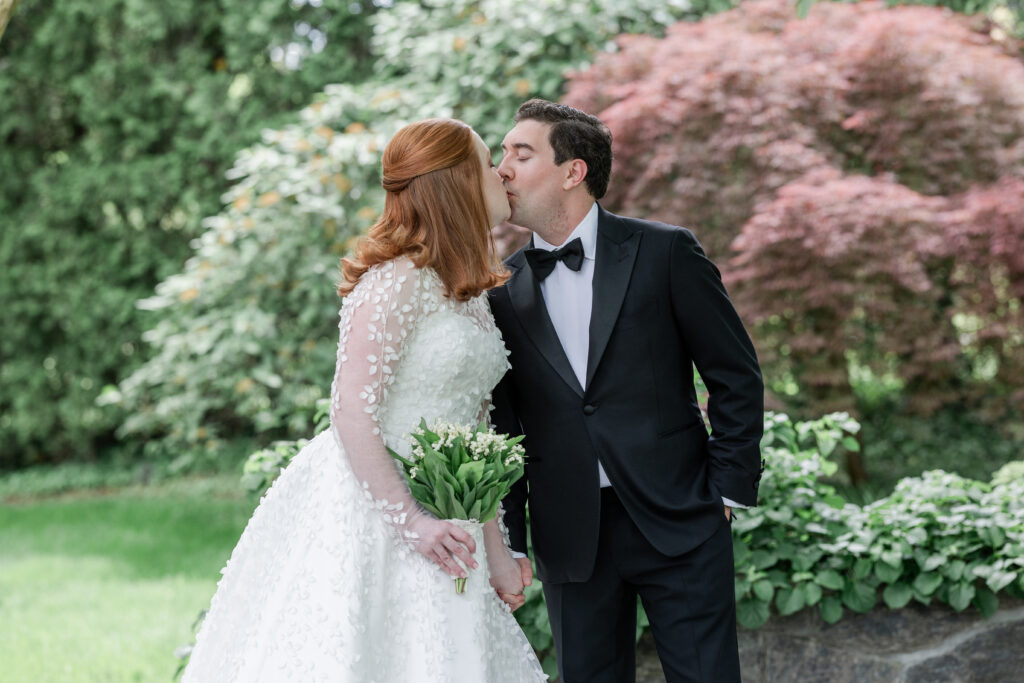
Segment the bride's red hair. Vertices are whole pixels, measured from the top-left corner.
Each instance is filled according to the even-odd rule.
[[[484,195],[482,170],[471,127],[455,119],[435,118],[409,124],[398,131],[385,148],[382,161],[383,173],[382,185],[386,192],[383,214],[359,242],[353,257],[340,260],[344,278],[337,291],[345,297],[370,266],[405,255],[418,266],[433,268],[451,296],[462,302],[504,282],[509,276],[495,253]]]

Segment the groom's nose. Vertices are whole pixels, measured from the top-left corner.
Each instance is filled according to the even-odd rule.
[[[497,170],[500,176],[506,181],[511,179],[513,175],[510,168],[506,163],[506,159],[504,159],[498,164]]]

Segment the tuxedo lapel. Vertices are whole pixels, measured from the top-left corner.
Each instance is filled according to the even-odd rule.
[[[583,390],[559,340],[545,305],[539,285],[527,261],[520,253],[514,263],[509,265],[518,266],[506,285],[513,308],[528,336],[555,371],[581,398]]]
[[[609,341],[629,284],[642,233],[630,231],[618,218],[599,207],[598,230],[593,283],[593,299],[589,335],[589,348],[587,368],[587,387],[591,385],[594,375]]]

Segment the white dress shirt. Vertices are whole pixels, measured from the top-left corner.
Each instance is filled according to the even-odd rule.
[[[596,202],[563,244],[580,237],[585,258],[579,271],[573,271],[560,261],[556,263],[553,271],[539,284],[549,316],[571,366],[582,388],[586,389],[586,377],[589,348],[589,332],[593,295],[592,287],[595,265],[598,211]],[[533,247],[551,251],[563,245],[551,245],[538,235],[533,235]],[[601,488],[611,485],[602,465],[598,463],[598,471]]]
[[[561,261],[557,262],[552,272],[539,284],[549,316],[571,366],[582,388],[586,390],[586,379],[589,350],[589,332],[593,301],[593,279],[595,271],[597,236],[598,210],[596,202],[563,244],[570,242],[578,237],[582,243],[585,258],[579,271],[573,271]],[[535,233],[533,237],[533,247],[551,251],[562,246],[550,244]],[[602,465],[597,463],[600,487],[612,486]],[[737,508],[747,507],[723,497],[723,504]]]

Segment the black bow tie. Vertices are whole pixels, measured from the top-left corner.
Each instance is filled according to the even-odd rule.
[[[554,269],[558,261],[562,261],[570,269],[577,272],[581,269],[584,259],[584,251],[581,238],[576,238],[560,248],[550,251],[539,248],[526,249],[525,256],[534,274],[539,281],[543,281]]]

